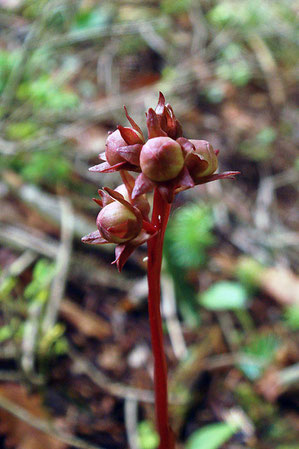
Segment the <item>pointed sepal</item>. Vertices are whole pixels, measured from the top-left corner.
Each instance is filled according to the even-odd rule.
[[[150,139],[156,137],[166,136],[167,138],[167,133],[162,130],[160,123],[160,121],[155,111],[151,108],[150,108],[147,113],[147,120],[148,138]]]
[[[143,134],[141,129],[140,128],[133,119],[132,119],[128,113],[126,106],[124,106],[125,114],[133,129],[136,130],[143,138]]]
[[[109,243],[107,240],[102,237],[98,230],[97,230],[81,238],[81,240],[83,243],[92,244],[105,244]]]
[[[132,199],[134,199],[140,195],[146,193],[150,191],[154,188],[155,184],[151,181],[150,182],[149,178],[142,173],[140,173],[140,174],[136,179],[134,188],[132,194]]]
[[[138,166],[139,166],[140,153],[142,148],[142,144],[133,144],[135,145],[130,145],[118,148],[117,153],[124,159],[131,164]]]
[[[119,170],[123,168],[127,162],[125,161],[124,161],[114,165],[111,165],[107,162],[102,163],[91,167],[90,166],[89,171],[93,172],[108,173],[114,172]]]
[[[120,125],[118,125],[117,129],[118,129],[122,137],[128,145],[141,144],[144,142],[142,137],[138,132],[133,129],[128,127],[124,127]]]

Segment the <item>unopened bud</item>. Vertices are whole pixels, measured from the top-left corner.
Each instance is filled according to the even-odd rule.
[[[125,140],[123,139],[119,130],[116,130],[109,135],[106,142],[106,150],[105,152],[107,161],[110,165],[114,165],[123,162],[123,158],[117,153],[117,149],[124,146],[128,146]]]
[[[100,233],[108,242],[115,243],[123,243],[136,237],[139,233],[142,227],[142,221],[128,208],[122,204],[114,200],[113,202],[105,206],[98,215],[97,220],[97,226]]]
[[[184,158],[181,146],[174,140],[168,137],[154,137],[156,138],[149,139],[142,148],[140,155],[140,166],[143,173],[152,181],[161,182],[173,179],[180,173],[184,165]]]
[[[126,201],[132,204],[138,208],[144,217],[148,216],[148,215],[150,211],[150,205],[146,197],[146,195],[141,195],[136,198],[132,202],[132,198],[130,198],[127,188],[125,184],[121,184],[114,190],[119,193],[123,196]],[[103,204],[107,205],[114,201],[111,197],[107,195],[105,198],[105,203]]]
[[[133,204],[139,209],[143,216],[147,216],[149,214],[150,210],[150,205],[146,197],[146,195],[140,195],[140,196],[134,199]],[[129,195],[127,188],[123,183],[114,190],[121,194],[124,198],[124,199],[130,203],[132,203],[132,200]]]
[[[212,174],[217,170],[218,166],[218,160],[215,152],[212,146],[208,141],[202,140],[191,140],[190,138],[190,142],[195,146],[195,152],[189,153],[185,163],[190,173],[194,180],[198,178],[208,176]]]

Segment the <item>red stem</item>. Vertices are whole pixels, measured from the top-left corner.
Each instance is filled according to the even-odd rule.
[[[162,322],[160,308],[160,279],[162,259],[162,253],[164,237],[170,211],[171,205],[164,200],[156,188],[154,196],[152,223],[159,231],[157,235],[148,241],[148,287],[149,291],[148,298],[148,303],[153,355],[154,357],[154,378],[156,418],[160,440],[159,449],[174,449],[174,441],[172,432],[169,425],[167,397],[167,368],[165,355],[163,345],[163,337]]]

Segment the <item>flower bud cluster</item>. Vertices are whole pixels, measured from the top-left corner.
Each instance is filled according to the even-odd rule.
[[[97,217],[96,223],[97,227],[97,231],[93,232],[82,238],[83,243],[96,244],[103,244],[112,243],[117,244],[115,251],[116,257],[115,262],[120,272],[129,255],[139,246],[144,243],[156,233],[156,229],[150,223],[148,217],[150,206],[145,196],[142,195],[133,202],[131,195],[134,183],[134,178],[128,173],[124,173],[123,178],[126,184],[122,184],[114,190],[107,187],[98,191],[101,198],[94,198],[95,202],[102,207]]]
[[[208,141],[183,138],[182,128],[175,116],[172,107],[165,103],[164,95],[160,93],[158,104],[155,110],[150,108],[146,115],[146,122],[148,133],[147,141],[140,128],[130,116],[125,107],[125,114],[131,126],[127,127],[119,126],[114,132],[110,133],[107,139],[105,152],[100,154],[101,164],[91,167],[90,171],[105,173],[120,171],[124,183],[114,190],[107,188],[99,192],[102,199],[94,199],[102,208],[97,218],[97,226],[98,230],[83,238],[84,242],[97,244],[116,243],[116,263],[120,269],[135,248],[153,236],[157,231],[150,222],[148,218],[150,207],[145,195],[154,189],[158,190],[165,201],[171,203],[178,192],[205,183],[219,179],[232,178],[240,172],[226,172],[219,174],[215,174],[218,167],[218,153]],[[136,179],[128,171],[139,173]]]

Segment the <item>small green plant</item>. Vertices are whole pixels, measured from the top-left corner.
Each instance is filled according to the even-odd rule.
[[[299,330],[299,304],[294,304],[286,307],[284,314],[285,322],[288,327],[292,330],[295,331]]]
[[[279,339],[274,335],[271,334],[267,335],[257,335],[253,336],[250,342],[242,348],[242,352],[246,357],[247,360],[241,361],[238,365],[245,375],[251,380],[255,380],[261,377],[264,371],[274,358],[276,350],[279,346]]]
[[[62,156],[60,147],[52,148],[52,149],[37,151],[26,156],[27,162],[23,167],[20,167],[20,173],[24,180],[38,184],[56,185],[57,182],[66,184],[70,181],[71,171],[71,165],[67,158]]]
[[[206,263],[207,257],[207,249],[213,245],[215,240],[212,230],[214,223],[211,208],[203,204],[189,204],[176,211],[170,221],[167,231],[166,236],[168,248],[171,257],[175,260],[178,267],[186,269],[191,268],[198,268]]]
[[[61,323],[57,323],[45,333],[41,328],[41,324],[49,294],[50,285],[55,273],[55,265],[44,259],[40,259],[35,265],[33,270],[32,279],[25,289],[23,297],[19,297],[17,304],[14,304],[14,290],[17,285],[17,278],[10,276],[5,278],[0,285],[0,304],[4,309],[4,304],[3,300],[5,299],[5,307],[11,312],[8,314],[4,314],[4,318],[10,319],[1,327],[0,334],[0,343],[9,340],[18,342],[22,341],[27,335],[32,335],[32,331],[36,334],[35,345],[35,352],[38,358],[49,358],[58,356],[65,353],[67,349],[67,342],[64,336],[65,327]],[[39,322],[36,321],[37,317],[41,318]]]
[[[186,449],[197,449],[201,448],[206,449],[219,449],[236,433],[238,429],[238,425],[226,422],[221,423],[209,424],[198,430],[193,433],[189,438],[187,444]]]
[[[84,30],[97,27],[98,28],[109,25],[108,24],[112,21],[114,9],[113,4],[109,5],[104,3],[102,6],[98,6],[94,8],[80,8],[80,9],[75,16],[72,27],[73,30]]]
[[[162,0],[161,5],[161,10],[167,14],[171,14],[178,15],[183,13],[189,10],[192,5],[192,0]]]
[[[153,425],[150,421],[143,421],[139,423],[138,428],[138,440],[140,448],[141,449],[155,449],[158,447],[159,441],[159,437],[155,430],[155,429]]]
[[[37,124],[31,120],[26,121],[9,123],[6,128],[6,137],[10,140],[18,140],[22,141],[27,139],[32,138],[36,135],[39,130],[39,128]]]
[[[2,94],[7,82],[7,80],[10,74],[13,67],[18,61],[20,57],[20,53],[19,50],[16,50],[11,52],[5,51],[7,50],[0,49],[0,69],[1,67],[0,74],[0,94]]]
[[[76,94],[62,86],[57,85],[57,81],[45,74],[36,79],[27,80],[20,84],[17,93],[17,98],[22,102],[29,102],[37,110],[41,108],[56,110],[60,110],[72,108],[78,104],[78,98]]]
[[[216,65],[216,74],[219,78],[230,81],[237,86],[243,86],[247,84],[252,77],[252,71],[247,57],[247,53],[241,44],[235,43],[231,43],[220,52]]]
[[[240,283],[232,281],[219,281],[213,285],[204,292],[199,295],[199,301],[201,305],[210,310],[236,310],[245,308],[247,304],[248,297],[247,290]]]

